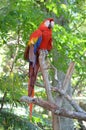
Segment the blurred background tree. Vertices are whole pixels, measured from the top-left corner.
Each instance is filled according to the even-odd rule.
[[[21,104],[19,100],[22,95],[27,95],[28,68],[28,63],[23,59],[24,51],[25,47],[28,41],[30,35],[39,25],[43,20],[49,17],[53,17],[55,20],[55,26],[53,30],[53,49],[49,55],[50,62],[60,71],[65,73],[69,65],[70,61],[75,61],[76,64],[74,73],[72,79],[72,90],[73,98],[77,97],[78,101],[82,107],[86,110],[86,98],[85,100],[86,92],[86,0],[30,0],[0,0],[0,124],[1,130],[25,130],[29,129],[33,130],[38,129],[42,129],[51,130],[51,119],[48,111],[43,110],[43,109],[36,106],[34,107],[33,118],[32,117],[35,126],[29,122],[28,112],[28,108],[25,104]],[[36,96],[40,97],[45,98],[46,96],[44,89],[36,87]],[[54,84],[53,72],[50,72],[50,78],[53,84]],[[75,125],[75,129],[80,130],[81,124],[80,126],[76,121]],[[39,85],[43,82],[40,73],[38,79]]]

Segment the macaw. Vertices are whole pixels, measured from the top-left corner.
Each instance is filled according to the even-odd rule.
[[[29,61],[29,74],[28,89],[28,95],[29,97],[33,97],[34,95],[34,85],[36,81],[37,73],[40,66],[39,63],[39,50],[42,49],[40,50],[45,50],[50,51],[52,48],[52,29],[54,25],[54,20],[53,18],[49,18],[45,20],[40,24],[40,25],[38,29],[33,32],[30,36],[30,39],[27,46],[24,54],[24,58]],[[30,118],[32,115],[32,104],[30,104]]]

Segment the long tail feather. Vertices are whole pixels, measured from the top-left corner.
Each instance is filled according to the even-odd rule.
[[[32,119],[32,114],[33,104],[31,104],[33,103],[29,104],[29,109],[30,115],[30,119]],[[34,89],[33,89],[31,97],[34,97]]]
[[[28,81],[28,96],[30,97],[34,97],[34,86],[31,86],[30,83],[30,78]],[[29,114],[31,120],[32,118],[32,114],[33,104],[31,102],[29,105]]]
[[[34,85],[36,80],[37,74],[39,67],[39,62],[37,62],[33,68],[33,64],[31,63],[30,62],[29,69],[29,74],[28,87],[28,96],[30,97],[34,97]],[[30,115],[30,119],[32,119],[32,112],[33,104],[31,102],[29,105]]]

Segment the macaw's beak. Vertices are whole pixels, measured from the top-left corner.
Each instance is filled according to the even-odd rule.
[[[51,23],[50,23],[48,27],[50,30],[52,28]]]

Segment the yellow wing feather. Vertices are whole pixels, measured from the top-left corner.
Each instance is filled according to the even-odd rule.
[[[30,45],[28,46],[33,45],[37,42],[38,38],[33,38],[29,40],[28,45]]]

